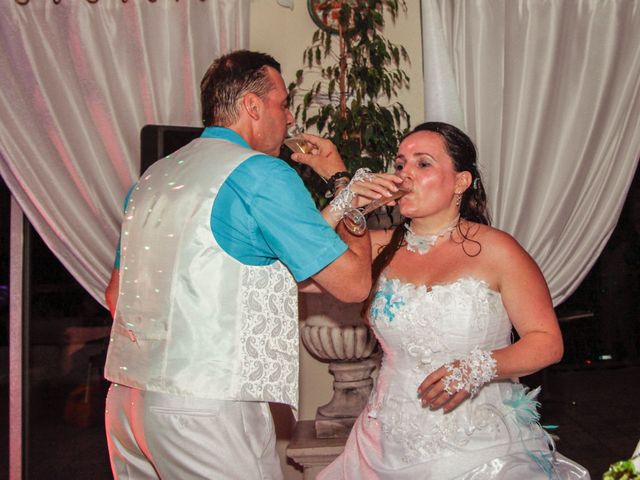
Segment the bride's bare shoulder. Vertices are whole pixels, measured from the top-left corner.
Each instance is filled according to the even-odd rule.
[[[526,253],[523,248],[513,236],[507,232],[487,225],[470,222],[465,222],[461,226],[460,231],[465,239],[477,242],[481,245],[482,250],[485,254],[502,256],[507,255],[518,255]]]

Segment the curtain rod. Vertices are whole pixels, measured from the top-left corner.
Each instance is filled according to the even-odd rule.
[[[31,1],[29,0],[15,0],[16,3],[20,5],[26,5]],[[98,3],[99,0],[86,0],[87,3],[94,4]],[[52,0],[53,3],[57,5],[58,4],[62,2],[62,0]],[[159,0],[147,0],[151,3],[155,3]],[[130,0],[121,0],[123,4],[124,3],[126,3]],[[203,2],[207,0],[199,0]],[[179,0],[174,1],[179,2]]]

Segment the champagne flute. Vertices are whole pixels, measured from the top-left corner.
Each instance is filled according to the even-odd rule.
[[[351,207],[345,210],[342,220],[346,228],[353,234],[359,236],[363,235],[367,228],[366,219],[366,215],[386,204],[392,201],[397,200],[413,190],[413,186],[412,182],[409,178],[405,178],[398,188],[397,192],[392,192],[391,197],[384,196],[371,202],[367,205],[362,207]]]
[[[300,153],[307,154],[311,152],[314,147],[304,139],[301,135],[303,132],[302,128],[298,125],[294,123],[287,131],[287,135],[284,140],[284,144],[294,153]]]

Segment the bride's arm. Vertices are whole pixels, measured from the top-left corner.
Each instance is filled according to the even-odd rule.
[[[449,412],[470,396],[470,391],[493,379],[513,378],[528,375],[559,361],[563,353],[562,337],[547,285],[540,270],[534,261],[514,239],[505,233],[492,229],[491,235],[483,240],[483,249],[487,250],[487,264],[495,266],[492,273],[510,319],[520,338],[515,344],[480,355],[476,353],[472,358],[458,360],[442,367],[428,376],[420,386],[418,391],[424,405],[434,409],[441,408]],[[466,388],[454,388],[459,384],[451,380],[452,371],[454,376],[467,376]]]

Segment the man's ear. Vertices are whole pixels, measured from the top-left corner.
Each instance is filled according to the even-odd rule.
[[[456,191],[461,193],[467,190],[471,184],[472,180],[472,176],[471,172],[467,171],[457,172],[456,179]]]
[[[248,93],[243,96],[241,101],[242,107],[253,120],[258,120],[260,117],[262,106],[262,100],[256,94],[252,93]]]

